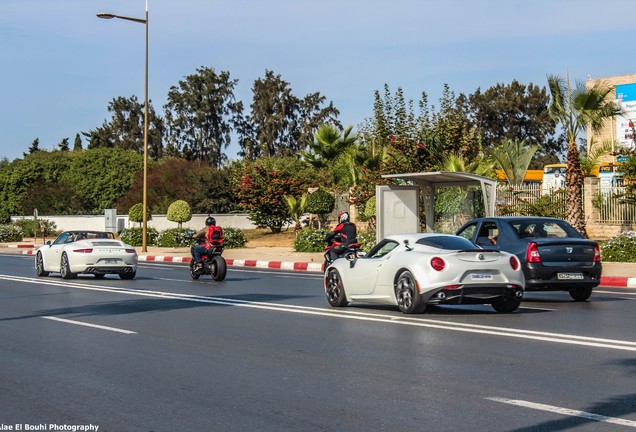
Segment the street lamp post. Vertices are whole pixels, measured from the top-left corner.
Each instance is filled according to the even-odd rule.
[[[137,18],[106,13],[98,13],[97,17],[105,19],[110,19],[117,18],[144,24],[145,26],[145,89],[144,112],[144,144],[143,167],[143,200],[142,204],[143,208],[142,231],[142,252],[147,252],[147,176],[148,154],[148,113],[149,109],[148,86],[148,24],[149,20],[148,9],[148,0],[146,0],[146,4],[145,19]]]

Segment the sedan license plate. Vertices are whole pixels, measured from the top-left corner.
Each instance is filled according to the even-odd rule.
[[[583,274],[581,273],[569,273],[559,272],[561,273],[557,273],[557,278],[560,280],[583,280],[584,278]]]
[[[489,281],[493,280],[493,275],[490,273],[473,273],[470,275],[470,279],[476,281]]]

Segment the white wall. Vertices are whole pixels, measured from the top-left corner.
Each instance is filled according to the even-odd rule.
[[[44,219],[52,221],[56,224],[56,229],[61,231],[70,230],[91,230],[102,231],[106,229],[106,220],[105,215],[87,215],[71,216],[67,215],[59,216],[46,216],[40,215],[37,219]],[[238,213],[236,214],[212,214],[218,226],[235,228],[240,229],[253,229],[257,227],[247,218],[248,214]],[[177,228],[178,224],[174,222],[168,221],[166,215],[153,215],[148,221],[148,227],[152,227],[160,231],[170,228]],[[207,214],[195,214],[189,222],[181,224],[183,228],[190,228],[198,230],[204,227]],[[117,215],[117,231],[120,232],[126,228],[137,227],[142,225],[128,220],[128,215]],[[11,220],[24,219],[32,219],[34,216],[14,216]]]

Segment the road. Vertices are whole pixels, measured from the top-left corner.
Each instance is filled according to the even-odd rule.
[[[407,316],[390,307],[352,305],[345,309],[331,309],[324,300],[320,274],[229,268],[226,281],[218,283],[208,278],[192,282],[184,265],[141,264],[135,281],[122,281],[112,275],[101,281],[88,276],[69,281],[56,276],[36,278],[31,256],[0,255],[0,429],[44,430],[81,425],[104,431],[636,431],[636,343],[634,310],[636,290],[599,288],[588,303],[573,303],[567,293],[527,293],[521,308],[514,314],[496,314],[489,306],[437,307],[422,315]]]

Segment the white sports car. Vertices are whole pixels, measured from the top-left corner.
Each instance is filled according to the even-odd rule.
[[[107,274],[118,274],[121,279],[132,279],[136,276],[137,264],[137,254],[135,248],[115,239],[113,234],[109,232],[89,231],[64,231],[52,243],[49,241],[37,250],[35,260],[36,272],[38,276],[48,276],[50,272],[59,272],[64,279],[76,278],[78,274],[93,274],[96,278],[101,279]]]
[[[335,260],[325,271],[324,283],[327,300],[334,307],[342,307],[353,301],[368,302],[396,305],[403,313],[422,313],[427,305],[450,304],[490,304],[497,312],[510,313],[519,307],[524,291],[525,280],[517,257],[510,253],[479,248],[467,239],[454,235],[427,233],[391,235],[378,243],[363,258],[342,258]]]

